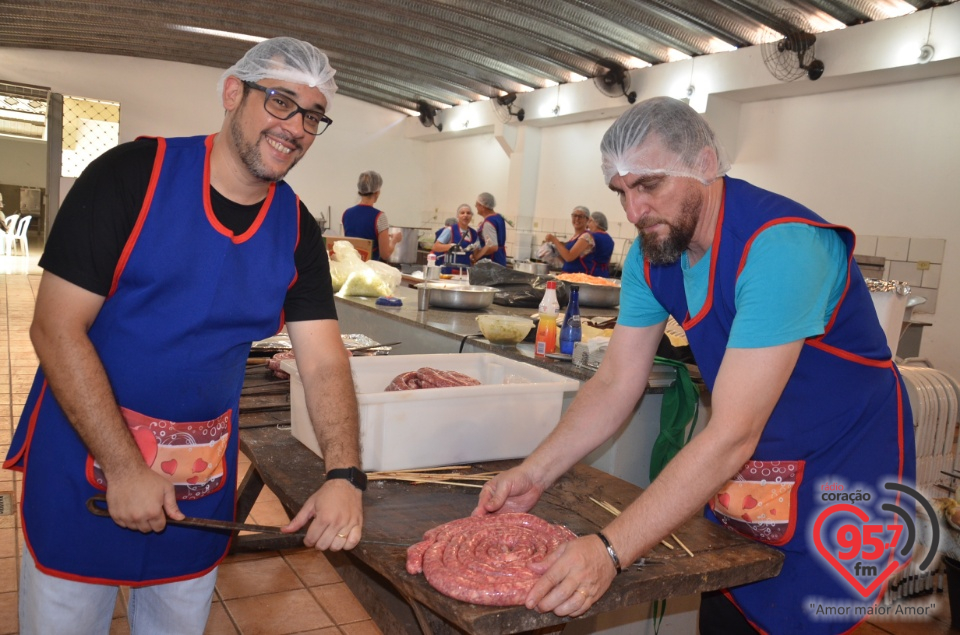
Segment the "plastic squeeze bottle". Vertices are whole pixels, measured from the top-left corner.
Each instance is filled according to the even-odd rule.
[[[536,336],[535,355],[542,356],[556,351],[557,329],[556,321],[559,313],[559,304],[556,294],[556,281],[548,281],[546,290],[539,306],[539,322]]]
[[[581,318],[579,306],[579,287],[573,284],[570,289],[570,297],[560,335],[560,353],[572,356],[575,343],[581,341],[582,335]]]

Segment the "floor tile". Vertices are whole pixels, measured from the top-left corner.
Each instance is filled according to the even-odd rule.
[[[15,592],[18,588],[19,569],[18,568],[18,559],[13,557],[8,558],[0,558],[0,593]]]
[[[296,590],[262,596],[242,598],[224,601],[226,608],[244,635],[287,635],[332,626],[333,622],[306,589]]]
[[[224,600],[259,595],[272,592],[302,589],[304,585],[283,558],[266,558],[264,559],[225,563],[220,566],[216,588]]]
[[[349,589],[344,582],[335,584],[311,588],[310,591],[321,605],[330,615],[338,626],[339,625],[371,619],[366,611]]]
[[[283,556],[295,572],[307,587],[311,587],[338,583],[342,581],[334,567],[330,564],[325,555],[311,548],[307,548],[295,551],[284,552]]]
[[[237,635],[239,632],[233,622],[224,605],[219,601],[213,603],[206,627],[204,631],[204,635]]]
[[[16,592],[8,592],[6,593],[0,593],[0,635],[11,635],[17,633],[19,629],[18,614],[18,604]]]
[[[382,632],[372,620],[363,621],[340,625],[340,629],[344,635],[382,635]]]

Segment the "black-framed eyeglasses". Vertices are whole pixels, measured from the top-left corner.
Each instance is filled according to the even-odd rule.
[[[315,136],[322,135],[333,121],[321,111],[305,109],[301,107],[289,96],[277,90],[263,86],[251,81],[244,81],[244,85],[265,93],[264,108],[267,113],[280,120],[288,120],[301,112],[304,131]]]

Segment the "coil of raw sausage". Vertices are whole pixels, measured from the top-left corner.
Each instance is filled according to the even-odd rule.
[[[428,367],[422,367],[415,371],[410,371],[402,373],[393,379],[385,390],[391,391],[479,385],[480,381],[465,374],[450,370],[440,370]]]
[[[434,528],[424,534],[424,540],[408,548],[407,572],[414,575],[422,572],[429,583],[441,593],[462,601],[491,606],[509,606],[522,605],[529,590],[541,576],[526,566],[532,562],[539,562],[563,543],[575,539],[576,535],[564,527],[552,524],[534,515],[522,513],[501,514],[459,519]]]

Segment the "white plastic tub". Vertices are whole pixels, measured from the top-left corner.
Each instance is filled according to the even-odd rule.
[[[350,358],[359,401],[363,470],[370,471],[405,469],[524,457],[530,453],[554,427],[560,418],[564,392],[578,390],[579,382],[524,363],[486,353],[379,356]],[[422,367],[462,372],[481,381],[479,386],[440,388],[390,392],[384,391],[395,376]],[[294,360],[284,360],[280,367],[291,375],[291,421],[293,436],[322,457],[306,408],[302,384]]]

